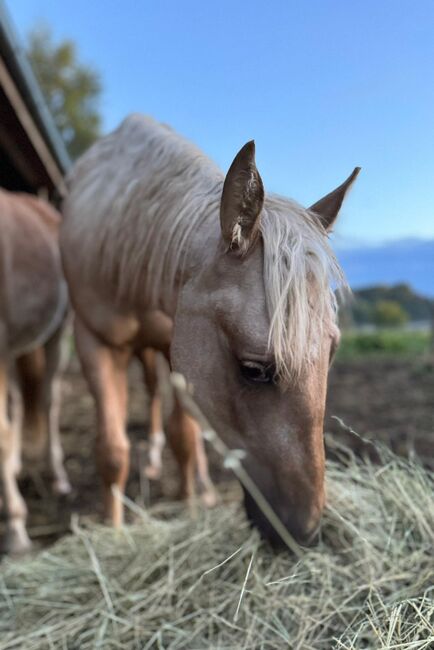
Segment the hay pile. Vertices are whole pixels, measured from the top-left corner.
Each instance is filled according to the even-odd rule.
[[[152,648],[220,649],[249,648],[297,648],[302,650],[379,648],[420,650],[434,647],[434,626],[433,583],[434,495],[432,479],[419,466],[390,456],[384,467],[361,463],[350,457],[344,466],[332,463],[328,467],[329,507],[325,515],[321,544],[297,558],[286,553],[274,555],[247,526],[239,504],[229,502],[212,511],[200,512],[195,520],[179,509],[171,517],[159,518],[141,511],[141,521],[118,532],[103,527],[75,528],[75,533],[32,559],[17,561],[6,559],[0,567],[0,649],[23,648],[27,650],[63,648],[80,650],[121,648],[125,650]]]

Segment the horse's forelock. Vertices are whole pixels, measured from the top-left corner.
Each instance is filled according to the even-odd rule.
[[[343,273],[329,245],[327,236],[309,212],[294,202],[272,195],[267,200],[261,222],[261,232],[264,245],[264,281],[267,304],[270,318],[269,346],[274,352],[278,372],[283,380],[290,381],[299,376],[304,367],[317,357],[326,326],[336,321],[336,300],[332,286],[341,287],[346,286]]]

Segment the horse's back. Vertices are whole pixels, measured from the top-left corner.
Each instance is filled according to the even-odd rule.
[[[60,323],[66,309],[66,293],[62,277],[58,245],[59,214],[47,203],[31,195],[13,193],[0,190],[0,318],[2,334],[0,344],[0,353],[8,352],[13,355],[24,352],[36,345],[44,342]]]

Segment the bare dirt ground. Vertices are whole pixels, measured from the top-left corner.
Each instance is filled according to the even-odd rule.
[[[327,413],[325,428],[334,439],[349,441],[332,415],[338,416],[361,435],[384,441],[401,455],[415,450],[426,464],[433,466],[434,454],[434,366],[422,360],[385,359],[370,359],[335,363],[330,374]],[[35,476],[21,481],[21,487],[29,508],[29,530],[37,545],[46,545],[68,531],[72,513],[96,519],[101,515],[101,494],[93,456],[94,438],[94,411],[92,401],[78,368],[72,368],[64,378],[64,394],[61,427],[67,468],[74,490],[67,498],[57,499],[51,496],[43,478]],[[163,499],[173,499],[177,489],[177,470],[170,453],[166,448],[163,480],[150,485],[141,475],[140,468],[146,456],[146,428],[147,400],[138,368],[132,367],[130,379],[130,401],[129,432],[132,445],[131,475],[127,488],[128,497],[142,504],[149,505]],[[210,461],[213,478],[218,482],[229,476],[218,458],[211,454]],[[357,439],[351,442],[357,447]]]
[[[419,358],[412,360],[396,358],[392,359],[373,358],[336,363],[330,371],[325,430],[331,433],[333,438],[341,437],[346,442],[357,448],[357,440],[341,434],[341,428],[332,416],[337,416],[363,437],[387,444],[399,455],[407,456],[415,453],[426,465],[434,469],[434,363],[427,359]]]

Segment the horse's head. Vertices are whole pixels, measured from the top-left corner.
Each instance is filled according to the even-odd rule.
[[[172,359],[174,366],[193,384],[197,401],[228,446],[245,450],[244,467],[288,530],[300,543],[310,543],[318,528],[324,504],[324,459],[323,426],[328,368],[339,340],[331,282],[342,279],[340,270],[328,244],[327,232],[334,222],[346,193],[358,173],[357,168],[345,183],[307,210],[288,200],[272,196],[265,198],[262,181],[255,164],[254,143],[250,142],[243,147],[234,160],[225,179],[221,198],[218,242],[209,246],[202,265],[189,278],[182,290],[175,319]],[[248,515],[267,537],[276,539],[276,533],[247,493],[245,500]]]

